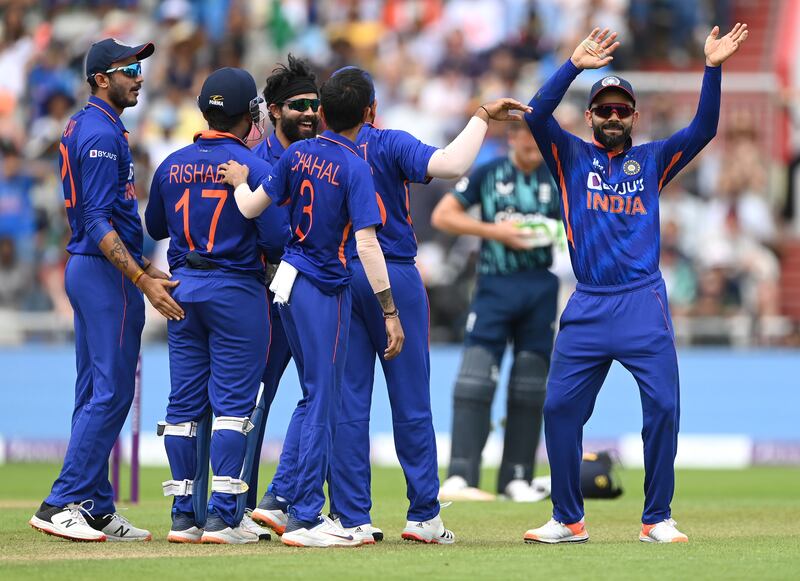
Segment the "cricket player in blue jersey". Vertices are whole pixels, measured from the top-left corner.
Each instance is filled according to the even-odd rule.
[[[299,140],[316,136],[319,123],[319,98],[315,75],[308,62],[288,54],[288,65],[279,65],[266,80],[263,96],[274,132],[253,149],[254,153],[274,166],[288,146]],[[259,405],[262,409],[257,427],[259,433],[253,453],[253,464],[248,485],[247,508],[252,511],[252,518],[258,522],[268,524],[282,533],[286,522],[273,522],[270,502],[258,504],[258,467],[269,409],[277,391],[280,380],[291,358],[291,352],[281,319],[281,309],[270,300],[271,338],[269,354],[262,380],[264,387]],[[284,449],[295,449],[299,436],[298,429],[293,429],[286,433]],[[278,490],[291,475],[279,469],[274,478]],[[282,255],[282,249],[275,257],[268,257],[269,268],[274,272]],[[267,211],[285,215],[288,222],[288,209],[273,204]],[[280,462],[279,467],[287,466],[288,462]]]
[[[136,369],[145,314],[142,293],[167,319],[180,320],[184,311],[168,294],[177,284],[142,256],[143,234],[134,185],[134,169],[125,126],[119,117],[125,108],[136,106],[143,79],[140,61],[154,54],[152,42],[131,48],[109,38],[93,44],[86,57],[86,75],[92,94],[86,107],[70,118],[60,143],[60,168],[67,215],[72,233],[66,249],[71,256],[65,272],[65,287],[74,311],[77,377],[70,439],[61,471],[48,497],[28,523],[38,531],[76,541],[150,541],[150,532],[135,527],[115,512],[112,487],[108,479],[108,457],[126,419],[133,398]]]
[[[445,195],[434,209],[431,220],[435,227],[454,234],[476,235],[482,238],[476,287],[467,320],[464,352],[453,392],[453,414],[449,472],[439,494],[440,500],[490,500],[495,496],[478,489],[482,452],[491,429],[491,409],[503,356],[509,343],[513,346],[513,363],[509,379],[503,450],[496,491],[512,501],[531,502],[542,500],[549,495],[549,477],[543,477],[533,483],[535,457],[541,433],[546,382],[553,342],[559,284],[556,276],[548,270],[552,263],[553,245],[559,235],[560,204],[552,177],[526,124],[518,122],[509,129],[509,153],[478,168],[456,185],[453,193]],[[472,217],[467,211],[474,205],[480,206],[481,218]]]
[[[332,77],[321,87],[321,116],[330,129],[317,138],[300,141],[289,147],[276,165],[264,192],[253,192],[245,180],[247,167],[231,161],[225,169],[225,180],[236,187],[236,201],[244,216],[255,216],[272,202],[288,205],[293,235],[271,286],[279,303],[283,305],[282,320],[298,370],[304,397],[300,404],[302,424],[298,446],[296,476],[289,516],[282,538],[283,544],[304,547],[359,546],[363,540],[321,514],[324,503],[323,485],[328,472],[331,447],[341,404],[341,385],[348,343],[352,303],[350,285],[352,276],[348,267],[353,238],[367,277],[382,309],[388,344],[384,351],[384,358],[392,359],[401,352],[404,339],[403,331],[393,298],[385,261],[375,231],[382,221],[369,166],[357,153],[354,141],[370,110],[371,85],[359,71],[349,70]]]
[[[254,407],[270,343],[269,313],[257,221],[242,216],[233,199],[233,187],[222,183],[221,165],[234,158],[250,166],[248,182],[254,190],[266,182],[272,167],[249,149],[244,141],[254,125],[259,126],[259,98],[253,76],[239,68],[222,68],[209,75],[197,100],[210,130],[196,134],[194,143],[168,156],[154,174],[145,219],[149,234],[156,239],[170,238],[168,257],[171,271],[183,281],[175,296],[185,309],[186,318],[168,323],[171,389],[165,422],[159,424],[159,434],[163,436],[173,478],[164,483],[164,495],[173,495],[171,542],[233,544],[258,542],[260,535],[242,524],[246,478],[242,473],[247,441],[258,435],[249,419]],[[213,473],[207,518],[205,513],[209,453]],[[281,232],[289,227],[277,215],[272,228],[282,246]]]
[[[629,136],[639,117],[633,87],[618,75],[607,76],[593,85],[584,118],[594,134],[591,144],[561,129],[552,114],[580,70],[600,68],[611,62],[617,34],[596,28],[575,50],[573,54],[529,102],[534,111],[525,117],[558,185],[571,260],[578,284],[561,318],[550,369],[544,412],[546,444],[551,468],[553,513],[549,523],[525,533],[527,543],[587,542],[580,482],[583,425],[589,420],[597,396],[613,360],[619,361],[637,379],[642,403],[645,476],[645,502],[639,539],[644,542],[688,542],[688,537],[677,529],[670,507],[674,491],[674,469],[679,421],[679,378],[674,336],[664,283],[659,268],[659,192],[716,134],[720,109],[721,64],[737,51],[748,35],[747,25],[737,23],[729,34],[719,38],[719,27],[714,27],[705,42],[706,64],[698,108],[690,125],[662,141],[633,146]]]

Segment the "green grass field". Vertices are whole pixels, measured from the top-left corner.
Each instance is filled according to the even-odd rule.
[[[525,529],[545,523],[551,510],[549,502],[527,505],[504,502],[454,504],[443,511],[445,522],[457,535],[456,546],[423,546],[399,540],[406,509],[403,477],[399,469],[376,469],[373,474],[374,524],[383,528],[387,540],[374,546],[329,550],[288,548],[275,541],[242,547],[170,545],[164,540],[169,527],[169,500],[161,496],[160,480],[168,478],[166,469],[144,469],[142,475],[143,502],[123,513],[136,524],[153,530],[154,542],[137,544],[76,544],[37,534],[26,522],[47,492],[58,469],[56,465],[0,465],[0,579],[154,579],[254,579],[312,577],[331,579],[460,578],[516,579],[520,578],[625,579],[652,577],[671,579],[800,579],[800,469],[762,468],[743,471],[680,471],[673,510],[682,530],[690,536],[690,544],[654,545],[637,542],[642,498],[642,471],[626,470],[621,473],[626,492],[619,500],[587,502],[587,527],[592,538],[588,544],[565,546],[526,545],[521,541]],[[483,483],[490,488],[496,473],[486,470]],[[265,467],[261,482],[267,482],[273,468]]]

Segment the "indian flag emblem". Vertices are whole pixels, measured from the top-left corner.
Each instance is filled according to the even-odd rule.
[[[634,160],[626,160],[623,165],[623,170],[625,174],[631,176],[636,174],[640,172],[641,168],[639,163]]]

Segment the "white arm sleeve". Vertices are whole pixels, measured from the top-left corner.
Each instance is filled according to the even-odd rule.
[[[390,288],[388,272],[382,250],[376,236],[375,227],[370,227],[359,230],[355,233],[357,252],[369,282],[375,294],[386,290]]]
[[[454,179],[460,177],[469,170],[476,158],[488,129],[488,124],[477,116],[473,116],[459,135],[443,149],[437,150],[430,159],[427,169],[427,176],[446,179]]]
[[[234,197],[238,208],[244,217],[251,219],[258,216],[271,204],[272,200],[266,193],[261,185],[253,192],[245,181],[234,189]]]

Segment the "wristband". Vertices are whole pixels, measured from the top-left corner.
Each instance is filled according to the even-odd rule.
[[[384,312],[383,315],[384,319],[388,319],[397,318],[399,317],[399,311],[396,307],[392,312],[386,313],[388,312]]]
[[[485,106],[482,105],[478,107],[482,109],[486,112],[486,113],[489,120],[493,119],[492,118],[492,117],[488,110]]]
[[[133,278],[131,279],[134,285],[137,285],[138,281],[141,277],[141,276],[145,274],[144,270],[140,268]]]

